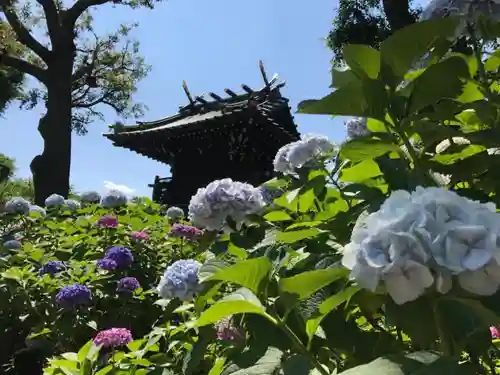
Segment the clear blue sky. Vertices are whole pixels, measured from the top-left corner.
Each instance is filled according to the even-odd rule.
[[[330,28],[336,1],[328,0],[301,1],[295,0],[170,0],[159,5],[153,10],[132,10],[121,7],[102,6],[94,15],[98,32],[112,31],[119,23],[137,21],[140,25],[134,35],[141,43],[141,52],[154,70],[142,81],[135,99],[146,104],[150,108],[143,120],[155,120],[176,113],[178,106],[188,104],[180,83],[186,79],[191,92],[195,94],[212,91],[221,95],[226,87],[239,92],[242,82],[254,88],[262,85],[258,64],[259,58],[264,61],[269,76],[275,73],[288,82],[282,93],[290,98],[293,111],[301,100],[321,97],[329,93],[331,52],[326,48],[324,39]],[[136,194],[150,196],[152,191],[146,185],[152,182],[155,175],[168,176],[168,167],[127,150],[113,147],[102,135],[107,129],[107,125],[118,119],[112,112],[106,111],[106,123],[98,122],[91,124],[88,136],[74,136],[71,181],[79,191],[93,189],[102,190],[105,181],[122,184],[136,190]],[[42,149],[42,142],[37,131],[38,119],[44,108],[38,108],[32,111],[20,111],[14,106],[0,122],[0,151],[16,159],[19,177],[30,176],[29,162]],[[332,119],[327,116],[296,115],[295,119],[302,133],[321,133],[338,142],[344,138],[345,132],[342,119]]]

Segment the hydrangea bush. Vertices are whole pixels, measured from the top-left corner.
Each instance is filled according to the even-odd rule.
[[[463,20],[450,17],[422,22],[399,31],[383,42],[379,51],[359,44],[344,47],[345,68],[333,71],[333,93],[321,99],[301,102],[298,112],[353,117],[348,138],[338,146],[321,136],[310,136],[279,149],[274,164],[278,176],[259,187],[223,178],[197,190],[186,213],[172,209],[165,219],[143,207],[131,207],[119,199],[101,198],[101,205],[84,205],[74,211],[48,208],[47,215],[25,216],[27,209],[17,201],[6,215],[9,240],[21,244],[4,249],[1,294],[10,302],[1,306],[4,330],[29,341],[23,347],[40,348],[46,336],[50,346],[44,374],[99,375],[109,374],[310,375],[496,374],[499,361],[500,291],[500,230],[498,160],[500,89],[500,51],[486,51],[483,47],[500,36],[500,26],[480,16],[468,30],[475,51],[470,56],[452,52],[453,41]],[[95,268],[106,260],[109,267]],[[53,303],[65,300],[63,308]]]

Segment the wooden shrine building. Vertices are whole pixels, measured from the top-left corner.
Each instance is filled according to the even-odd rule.
[[[171,166],[171,178],[156,177],[153,186],[153,200],[168,205],[186,206],[197,189],[205,186],[213,180],[229,177],[236,180],[257,185],[273,177],[273,160],[278,149],[284,145],[300,138],[288,104],[288,99],[281,95],[280,90],[285,84],[277,82],[277,75],[268,80],[261,61],[260,66],[265,85],[261,90],[254,90],[246,85],[242,85],[243,93],[238,94],[231,90],[225,89],[226,96],[222,97],[214,93],[192,97],[185,83],[183,87],[189,100],[189,104],[180,108],[179,114],[153,122],[140,122],[134,126],[113,125],[113,133],[103,134],[116,146],[126,148],[153,159]]]

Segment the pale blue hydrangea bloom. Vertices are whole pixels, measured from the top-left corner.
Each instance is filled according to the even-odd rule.
[[[43,208],[37,205],[30,205],[30,209],[29,212],[31,213],[35,213],[35,212],[42,216],[45,216],[46,214],[46,210]]]
[[[176,220],[183,218],[185,216],[184,211],[184,210],[180,208],[175,206],[172,206],[168,208],[166,212],[166,215],[169,219]]]
[[[204,188],[200,188],[197,192],[191,199],[189,206],[189,216],[194,225],[209,230],[214,230],[227,229],[227,219],[230,218],[239,226],[244,223],[248,215],[259,213],[265,207],[266,203],[261,191],[257,188],[249,184],[235,181],[227,178],[226,179],[218,180],[212,182]]]
[[[29,212],[31,204],[25,199],[21,197],[14,197],[10,199],[5,203],[5,210],[7,213],[14,214],[18,214],[27,215]]]
[[[359,217],[351,237],[351,241],[344,249],[342,264],[351,270],[351,277],[364,287],[373,291],[382,284],[397,304],[401,304],[414,300],[425,293],[426,289],[434,284],[439,292],[448,293],[455,279],[463,289],[478,295],[493,295],[500,285],[500,216],[496,212],[494,205],[475,202],[442,188],[426,188],[418,187],[415,192],[395,191],[383,204],[377,212]]]
[[[101,196],[98,192],[94,191],[89,191],[83,193],[80,198],[81,202],[86,203],[97,203],[101,200]]]
[[[358,117],[347,120],[345,123],[346,128],[347,132],[347,138],[349,139],[353,139],[369,135],[370,133],[367,126],[367,119],[365,118]]]
[[[12,240],[8,240],[3,243],[2,245],[5,249],[12,250],[22,249],[22,244],[20,241],[13,239]]]
[[[71,199],[67,199],[66,201],[65,199],[65,208],[66,208],[70,211],[75,211],[79,209],[80,209],[81,206],[79,202]]]
[[[168,299],[177,298],[182,301],[188,301],[194,298],[195,294],[200,291],[200,285],[198,276],[198,272],[202,264],[195,260],[189,259],[187,260],[180,260],[175,262],[167,268],[157,287],[157,291],[161,298]]]
[[[46,198],[45,202],[45,206],[48,207],[52,208],[61,207],[65,202],[65,198],[62,196],[57,194],[53,194]]]
[[[102,207],[109,208],[114,208],[125,205],[127,203],[128,199],[126,195],[121,191],[120,190],[112,189],[107,192],[101,199],[100,203]]]
[[[286,145],[279,149],[273,162],[275,171],[285,174],[294,174],[296,170],[305,166],[314,161],[316,158],[334,151],[336,147],[327,137],[308,134],[303,139]]]

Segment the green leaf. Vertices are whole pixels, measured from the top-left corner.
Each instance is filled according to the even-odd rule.
[[[267,213],[264,217],[265,220],[272,222],[276,222],[293,220],[293,219],[289,214],[284,211],[274,211]]]
[[[286,360],[283,364],[283,375],[309,375],[312,368],[312,364],[307,356],[295,354]]]
[[[198,277],[200,281],[200,282],[204,282],[222,270],[223,270],[227,267],[227,263],[224,262],[220,260],[214,259],[212,259],[205,262],[200,269],[198,273]]]
[[[427,106],[435,103],[444,98],[454,98],[460,95],[463,89],[465,83],[462,79],[469,78],[469,69],[466,61],[462,58],[457,56],[453,56],[441,62],[432,65],[428,68],[417,78],[411,84],[413,87],[409,103],[409,112],[413,113]]]
[[[272,322],[276,324],[276,320],[274,318],[267,314],[264,307],[256,296],[249,290],[245,288],[241,288],[225,297],[221,300],[217,302],[208,309],[204,311],[196,321],[187,323],[187,327],[199,327],[215,323],[220,320],[229,316],[238,314],[247,313],[258,314],[264,316]]]
[[[373,159],[369,159],[361,162],[351,167],[342,169],[341,175],[342,181],[355,183],[364,181],[368,179],[383,175],[377,163]]]
[[[387,140],[379,140],[371,138],[356,138],[345,143],[340,150],[340,155],[344,158],[355,162],[369,159],[373,159],[391,152],[400,152],[400,148]]]
[[[334,67],[331,72],[332,74],[332,81],[331,88],[338,88],[353,85],[360,85],[360,80],[352,70],[346,67],[338,68]]]
[[[370,46],[353,44],[344,46],[343,51],[343,57],[348,66],[355,72],[362,75],[365,75],[369,78],[376,79],[380,71],[380,52]]]
[[[252,366],[234,371],[224,371],[223,375],[269,375],[274,374],[279,367],[281,363],[281,359],[283,355],[282,351],[278,349],[273,347],[269,347],[263,356]]]
[[[412,66],[420,59],[438,42],[440,38],[454,37],[460,19],[456,17],[447,17],[437,20],[430,20],[416,23],[398,31],[381,43],[381,49],[382,61],[386,63],[397,77],[403,77]]]
[[[349,271],[343,268],[333,268],[322,269],[304,272],[288,278],[282,278],[279,282],[279,288],[282,293],[293,295],[299,300],[302,300],[310,296],[319,290],[337,280],[348,277]]]
[[[305,100],[298,104],[298,113],[331,115],[344,116],[364,116],[368,106],[364,93],[362,84],[356,85],[351,85],[341,87],[325,97],[318,100]]]
[[[306,332],[310,340],[312,339],[322,321],[331,311],[335,309],[342,304],[347,301],[356,293],[360,290],[358,287],[351,286],[345,289],[344,289],[333,295],[325,300],[319,305],[318,310],[311,318],[307,320],[306,325]]]
[[[298,242],[307,239],[315,237],[324,232],[317,228],[311,228],[309,229],[300,230],[296,230],[281,232],[277,232],[276,237],[277,241],[284,243],[289,243],[289,244]]]
[[[430,363],[422,362],[428,360],[420,355],[409,357],[392,356],[381,357],[367,364],[361,365],[342,372],[338,375],[449,375],[466,375],[467,373],[464,367],[459,365],[453,358],[442,357]]]
[[[214,280],[232,282],[247,288],[257,294],[262,281],[267,277],[272,267],[272,264],[268,258],[263,257],[252,259],[241,261],[231,266],[219,270],[211,276],[204,280],[206,281],[210,281]]]
[[[462,160],[484,151],[486,147],[479,145],[468,145],[459,152],[453,153],[444,153],[438,154],[431,159],[438,162],[442,164],[449,165],[454,163],[459,160]]]
[[[198,340],[193,344],[191,348],[184,357],[183,360],[182,370],[184,375],[188,375],[197,374],[198,367],[201,361],[203,360],[208,347],[212,340],[213,334],[213,329],[210,327],[204,327],[199,330]]]
[[[225,362],[225,358],[221,357],[217,357],[208,375],[221,375]]]

